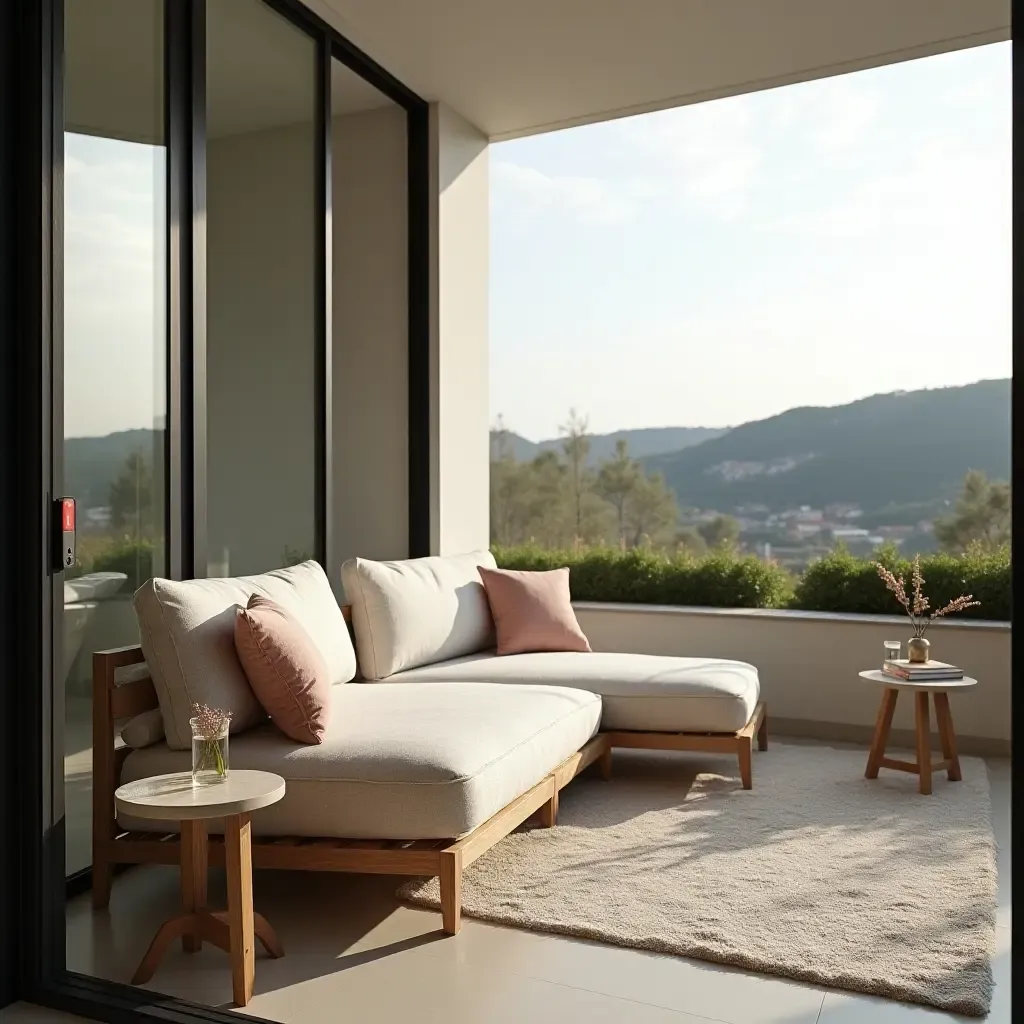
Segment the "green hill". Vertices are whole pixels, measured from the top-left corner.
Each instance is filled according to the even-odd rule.
[[[117,432],[105,436],[66,438],[64,448],[64,492],[76,498],[80,508],[108,505],[110,486],[121,472],[128,456],[134,452],[142,453],[152,466],[154,459],[154,447],[162,431],[141,428]]]
[[[621,439],[627,442],[629,455],[638,458],[677,451],[726,434],[726,428],[678,427],[660,427],[621,430],[606,434],[590,435],[591,447],[589,461],[592,465],[614,456],[616,442]],[[528,461],[544,451],[550,450],[562,452],[562,438],[555,438],[534,442],[510,431],[507,434],[507,442],[514,458],[519,461]],[[491,431],[491,446],[492,458],[496,457],[496,433]]]
[[[957,495],[967,469],[979,469],[996,478],[1010,479],[1010,379],[981,381],[967,386],[877,395],[842,406],[796,408],[764,420],[747,423],[694,447],[644,458],[647,469],[663,472],[680,505],[729,512],[744,504],[759,503],[775,511],[806,505],[819,508],[832,503],[857,503],[867,513],[907,506],[919,506],[923,518]]]

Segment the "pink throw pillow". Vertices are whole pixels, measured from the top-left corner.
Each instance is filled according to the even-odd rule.
[[[253,692],[275,725],[292,740],[309,744],[320,744],[327,730],[330,711],[330,677],[324,658],[306,631],[284,608],[260,594],[252,594],[245,609],[239,608],[236,614],[234,635],[236,650]]]
[[[565,567],[549,571],[521,571],[494,569],[478,567],[496,627],[498,655],[548,651],[561,652],[590,652],[591,648],[578,623],[570,602],[569,569]]]

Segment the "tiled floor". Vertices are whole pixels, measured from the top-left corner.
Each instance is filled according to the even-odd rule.
[[[443,937],[436,914],[399,905],[393,896],[397,881],[390,877],[258,872],[255,885],[257,907],[273,923],[288,953],[281,961],[257,958],[256,995],[247,1012],[280,1021],[336,1022],[343,1009],[346,1019],[388,1022],[414,1018],[420,1024],[501,1024],[525,1021],[535,1024],[581,1020],[651,1024],[861,1024],[935,1024],[964,1019],[914,1006],[860,996],[688,960],[500,927],[466,919],[458,937]],[[109,913],[93,914],[86,897],[68,908],[68,966],[73,969],[127,982],[158,923],[178,909],[177,877],[173,868],[134,869],[117,881]],[[988,763],[1000,857],[1000,885],[992,1024],[1010,1024],[1010,762],[994,759]],[[208,947],[192,957],[172,949],[149,988],[208,1004],[230,1007],[230,981],[222,953]],[[223,899],[221,877],[211,877],[211,901]]]

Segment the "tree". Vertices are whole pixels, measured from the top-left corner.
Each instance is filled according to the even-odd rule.
[[[142,453],[137,451],[128,454],[120,475],[111,483],[109,491],[109,502],[111,510],[111,524],[116,527],[132,527],[138,532],[147,521],[153,505],[153,484],[151,470]]]
[[[971,545],[990,551],[1011,543],[1011,490],[1009,482],[990,479],[981,471],[969,470],[964,479],[961,493],[956,502],[952,515],[935,521],[934,532],[941,548],[952,553],[962,553]]]
[[[674,495],[667,485],[661,472],[641,477],[628,504],[627,523],[632,547],[643,545],[662,546],[666,539],[673,537],[678,517],[678,509]]]
[[[613,459],[603,462],[599,469],[595,485],[596,493],[614,508],[617,520],[617,537],[620,548],[626,548],[626,525],[627,507],[644,475],[638,462],[628,456],[626,440],[620,439],[616,443],[615,455]]]
[[[509,433],[500,414],[492,436],[492,454],[490,472],[490,521],[492,542],[504,545],[514,544],[519,539],[516,535],[516,508],[525,484],[523,469],[513,456]]]
[[[738,541],[740,533],[740,525],[738,521],[730,516],[721,515],[709,521],[700,524],[697,529],[709,548],[715,548],[735,546]]]
[[[677,551],[684,551],[692,555],[701,555],[706,552],[707,544],[697,529],[691,526],[686,526],[677,530],[675,537],[675,544]]]
[[[568,469],[568,479],[572,504],[574,528],[574,545],[579,543],[584,537],[584,496],[591,486],[593,474],[587,466],[591,443],[588,432],[588,417],[579,416],[574,408],[570,409],[568,421],[559,428],[563,438],[562,447]]]
[[[522,479],[524,484],[521,497],[520,518],[524,526],[525,539],[535,540],[547,547],[560,547],[568,543],[572,532],[567,469],[555,451],[544,451],[530,462]]]

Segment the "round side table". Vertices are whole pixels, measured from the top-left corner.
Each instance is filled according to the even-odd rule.
[[[919,775],[919,793],[926,795],[932,793],[932,772],[946,770],[949,781],[960,781],[962,777],[948,697],[950,691],[961,690],[975,686],[978,680],[966,676],[961,679],[913,682],[900,680],[889,676],[879,670],[866,670],[859,673],[860,678],[885,686],[864,777],[875,780],[881,767]],[[916,763],[886,757],[885,752],[897,699],[901,690],[914,691],[915,707]],[[929,706],[929,694],[933,696],[938,731],[943,760],[932,763]]]
[[[150,980],[172,940],[181,936],[185,952],[199,951],[204,940],[230,953],[234,1002],[243,1007],[252,999],[254,978],[254,937],[258,937],[271,957],[283,957],[283,949],[268,922],[253,911],[250,813],[279,801],[285,794],[285,780],[275,774],[261,771],[231,770],[226,781],[206,786],[193,786],[191,772],[156,776],[123,785],[114,792],[117,812],[137,818],[180,822],[180,859],[183,912],[165,922],[157,931],[131,982],[140,985]],[[206,819],[223,818],[228,911],[213,913],[206,909],[208,856]]]

